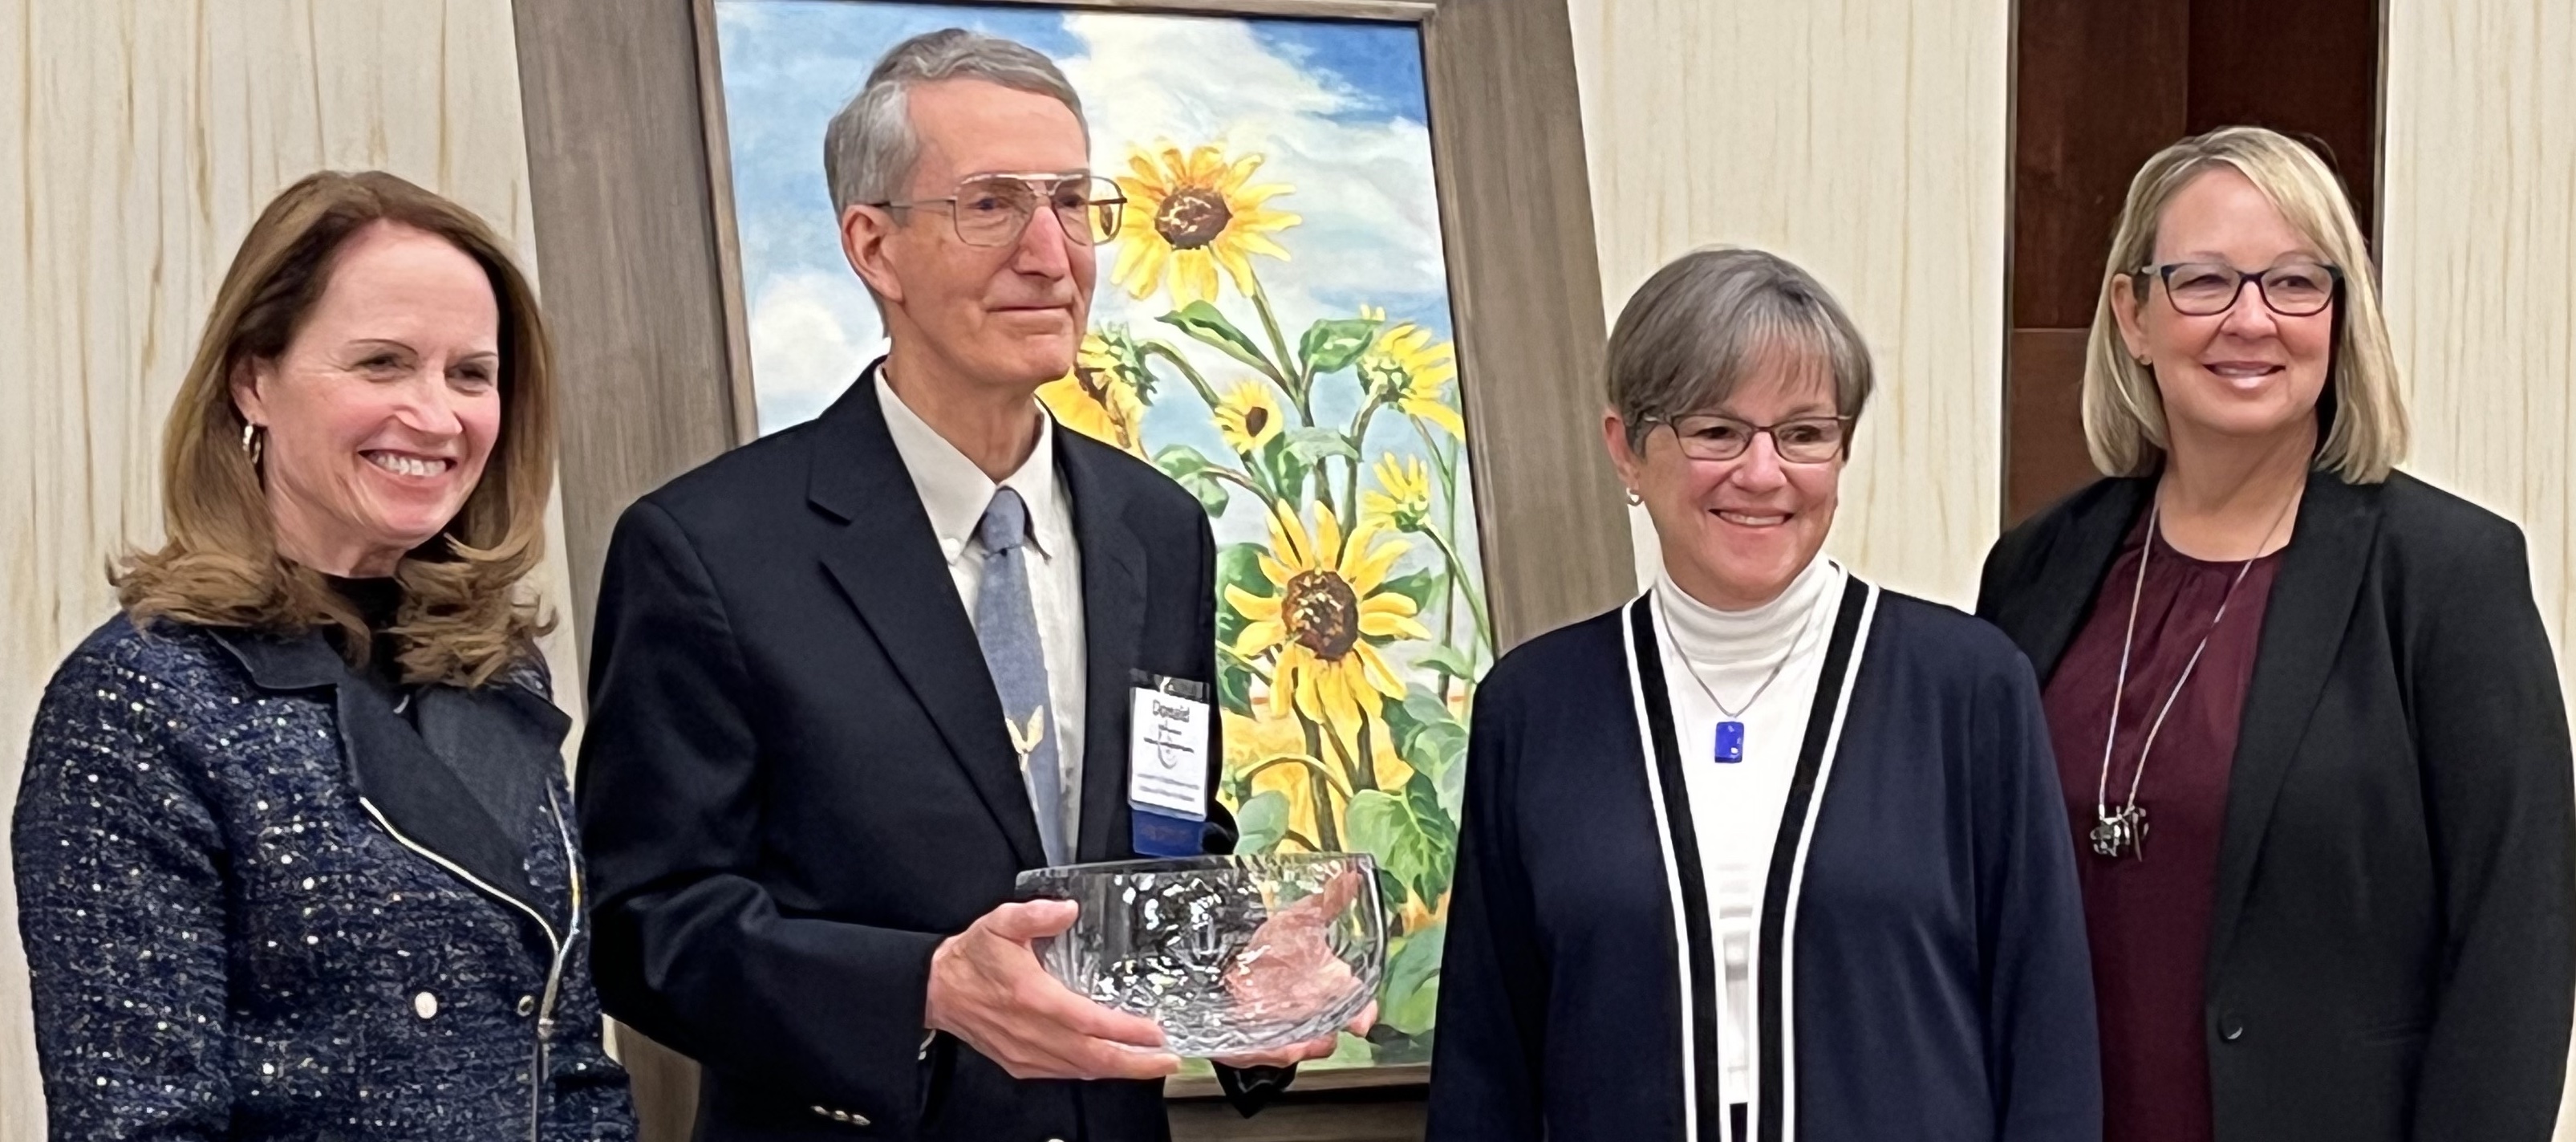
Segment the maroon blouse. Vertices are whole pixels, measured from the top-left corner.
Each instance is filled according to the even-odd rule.
[[[2212,563],[2183,556],[2157,536],[2142,592],[2133,591],[2147,526],[2143,518],[2123,543],[2087,617],[2044,689],[2043,698],[2072,823],[2093,964],[2104,1073],[2104,1142],[2209,1142],[2214,1132],[2204,1022],[2204,973],[2227,792],[2244,703],[2279,554],[2259,558],[2230,593],[2242,562]],[[2147,733],[2205,633],[2208,643],[2158,734],[2136,797],[2149,825],[2140,855],[2105,858],[2091,849],[2105,741],[2134,592],[2140,600],[2106,799],[2114,813],[2125,805]],[[2224,597],[2224,620],[2211,629]]]

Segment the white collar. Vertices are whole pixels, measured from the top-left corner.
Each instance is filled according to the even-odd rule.
[[[1725,663],[1779,653],[1798,637],[1830,590],[1840,585],[1841,567],[1819,553],[1776,598],[1747,611],[1726,611],[1709,606],[1680,589],[1667,570],[1659,571],[1655,592],[1677,648],[1693,661]]]
[[[918,415],[890,387],[881,366],[872,370],[878,400],[894,443],[922,501],[947,562],[953,563],[964,554],[998,488],[1008,487],[1019,493],[1028,513],[1030,541],[1042,556],[1051,557],[1063,549],[1062,540],[1070,535],[1069,523],[1060,511],[1059,478],[1054,461],[1054,422],[1039,402],[1041,426],[1034,449],[1018,469],[998,483]]]

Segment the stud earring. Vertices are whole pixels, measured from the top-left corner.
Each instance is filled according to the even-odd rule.
[[[259,425],[245,422],[241,439],[241,449],[255,468],[259,464],[264,448]]]
[[[1642,495],[1633,488],[1628,488],[1625,492],[1626,502],[1631,506],[1637,506],[1642,504]]]

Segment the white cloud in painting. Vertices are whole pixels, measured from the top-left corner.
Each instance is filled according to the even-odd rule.
[[[1378,113],[1368,97],[1264,43],[1245,20],[1108,11],[1064,14],[1062,27],[1080,49],[1059,59],[1090,113],[1096,165],[1105,173],[1124,172],[1128,144],[1217,145],[1231,154],[1256,151],[1267,157],[1253,181],[1295,186],[1271,205],[1301,216],[1301,223],[1276,236],[1293,260],[1254,257],[1292,346],[1307,323],[1368,303],[1394,306],[1393,318],[1432,316],[1401,311],[1415,300],[1447,293],[1426,126]],[[881,324],[862,286],[832,250],[827,207],[818,203],[745,200],[744,211],[822,211],[820,223],[769,228],[814,234],[811,260],[792,258],[744,226],[750,333],[761,428],[770,432],[815,416],[844,390],[867,360],[883,350]],[[1240,371],[1153,322],[1170,308],[1168,293],[1135,302],[1108,278],[1119,251],[1101,249],[1094,319],[1161,335],[1215,370]],[[761,4],[725,3],[717,8],[726,33],[737,36],[779,30]],[[1227,280],[1216,304],[1258,337],[1253,313]]]
[[[764,285],[750,307],[749,332],[761,427],[768,431],[811,418],[832,402],[882,349],[880,322],[863,287],[853,275],[803,271],[779,275]]]
[[[1068,13],[1065,28],[1089,49],[1085,55],[1062,62],[1091,114],[1095,164],[1108,173],[1124,172],[1127,145],[1169,140],[1184,149],[1211,142],[1231,153],[1258,152],[1268,157],[1253,181],[1293,185],[1297,192],[1273,199],[1270,205],[1300,215],[1302,223],[1276,237],[1293,255],[1290,263],[1255,257],[1285,321],[1298,322],[1328,315],[1312,306],[1317,295],[1341,300],[1443,293],[1445,285],[1427,130],[1420,122],[1352,115],[1364,110],[1362,96],[1264,45],[1244,20],[1105,13]],[[1104,316],[1127,306],[1126,296],[1105,279],[1115,251],[1105,249],[1101,297]],[[1142,307],[1160,313],[1160,300]]]

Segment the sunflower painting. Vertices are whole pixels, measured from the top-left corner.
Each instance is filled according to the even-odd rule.
[[[1470,710],[1478,681],[1493,659],[1460,386],[1428,133],[1418,29],[1410,25],[979,5],[718,0],[717,9],[756,393],[763,432],[813,416],[861,372],[882,336],[872,304],[841,262],[832,212],[812,168],[812,145],[846,94],[811,75],[864,75],[885,47],[916,32],[961,25],[1016,39],[1054,57],[1081,93],[1093,140],[1092,169],[1115,180],[1127,200],[1115,240],[1096,249],[1092,326],[1064,375],[1038,391],[1056,421],[1156,465],[1207,508],[1219,546],[1216,688],[1226,767],[1219,795],[1238,821],[1241,851],[1369,851],[1393,928],[1378,1026],[1323,1066],[1421,1063],[1431,1052]]]
[[[1248,295],[1260,288],[1250,256],[1257,253],[1285,261],[1290,254],[1268,235],[1299,222],[1298,216],[1266,207],[1268,200],[1291,189],[1282,185],[1247,185],[1264,158],[1254,153],[1230,158],[1214,146],[1201,145],[1186,153],[1163,141],[1150,150],[1134,150],[1117,182],[1128,199],[1112,279],[1136,299],[1150,298],[1167,283],[1174,306],[1215,300],[1218,292],[1217,267],[1223,267],[1236,288]]]

